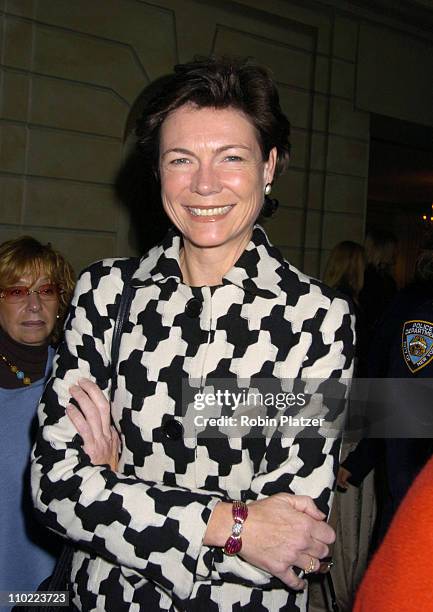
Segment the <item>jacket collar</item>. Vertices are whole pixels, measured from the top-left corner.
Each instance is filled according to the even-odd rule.
[[[245,250],[235,264],[226,274],[223,278],[223,285],[232,284],[241,288],[247,293],[265,298],[274,298],[280,294],[281,269],[285,264],[284,260],[279,251],[271,245],[264,230],[259,225],[255,225],[252,237]],[[142,259],[132,281],[134,287],[145,287],[154,284],[161,284],[173,279],[173,291],[176,284],[182,283],[182,275],[180,267],[179,256],[181,245],[181,236],[171,228],[161,244],[150,251]]]

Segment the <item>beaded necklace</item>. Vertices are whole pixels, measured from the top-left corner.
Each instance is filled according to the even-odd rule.
[[[0,357],[3,361],[9,368],[12,373],[20,380],[21,380],[24,385],[30,385],[31,381],[29,377],[25,375],[26,374],[15,365],[10,362],[5,355],[1,354],[0,353]]]

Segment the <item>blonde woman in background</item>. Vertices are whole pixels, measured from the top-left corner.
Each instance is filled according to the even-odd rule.
[[[366,254],[363,246],[353,241],[342,241],[335,246],[331,252],[326,266],[323,280],[326,285],[343,293],[345,297],[350,299],[353,305],[356,317],[356,332],[357,340],[355,356],[355,376],[359,377],[365,375],[366,348],[365,320],[365,316],[359,300],[360,294],[363,288],[364,282],[364,276],[366,268]]]
[[[375,517],[375,503],[373,479],[371,474],[359,487],[349,486],[346,478],[351,476],[344,467],[340,467],[337,482],[339,489],[335,497],[330,521],[336,532],[336,540],[332,555],[334,564],[332,576],[341,612],[351,612],[355,592],[367,566],[368,550]],[[366,253],[362,245],[352,241],[343,241],[336,245],[331,252],[325,269],[324,280],[325,284],[339,291],[352,301],[356,316],[356,332],[357,338],[355,354],[355,376],[360,377],[366,376],[367,348],[367,340],[365,316],[360,301],[360,294],[363,288],[366,265]],[[354,445],[343,444],[342,457],[346,456]],[[316,612],[317,608],[310,611]]]
[[[365,261],[365,251],[363,246],[353,241],[342,241],[334,247],[330,254],[326,267],[324,277],[325,284],[342,292],[356,304],[358,303],[359,294],[363,286],[364,281]]]

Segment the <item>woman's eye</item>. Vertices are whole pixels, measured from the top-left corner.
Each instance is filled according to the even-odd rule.
[[[9,296],[10,295],[14,297],[19,297],[23,296],[27,294],[27,290],[26,288],[16,287],[17,288],[12,288],[8,289]]]
[[[170,164],[175,165],[180,165],[189,164],[190,162],[191,161],[187,158],[177,158],[175,159],[170,161]]]
[[[51,296],[55,295],[56,291],[56,287],[53,285],[45,285],[41,287],[40,288],[39,290],[40,294],[47,296]]]

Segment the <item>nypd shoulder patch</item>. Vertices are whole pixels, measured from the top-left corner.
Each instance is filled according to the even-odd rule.
[[[428,364],[433,358],[433,323],[428,321],[420,320],[411,320],[404,323],[402,335],[402,349],[405,362],[409,369],[413,374]]]

